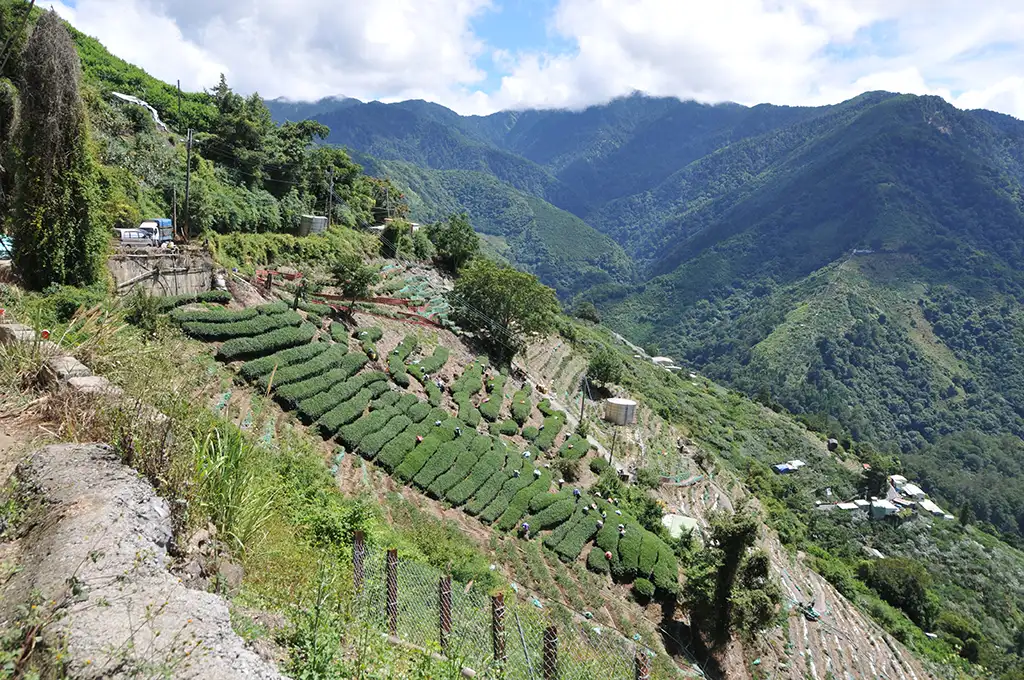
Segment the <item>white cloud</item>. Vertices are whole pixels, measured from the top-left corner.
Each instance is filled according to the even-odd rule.
[[[1019,0],[618,0],[559,0],[546,19],[548,33],[573,48],[569,52],[521,51],[489,48],[472,30],[472,19],[492,9],[514,10],[511,0],[79,0],[48,0],[82,30],[101,39],[113,52],[170,82],[178,78],[190,89],[212,86],[221,71],[238,90],[303,100],[338,94],[387,101],[411,98],[435,100],[464,113],[483,113],[503,108],[580,107],[639,90],[655,95],[744,103],[831,104],[871,88],[941,96],[962,107],[986,107],[1024,118],[1024,6]],[[501,80],[493,92],[484,88],[486,74],[476,64],[487,55]]]

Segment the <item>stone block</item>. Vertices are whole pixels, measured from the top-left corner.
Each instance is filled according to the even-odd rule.
[[[86,377],[92,375],[90,370],[83,364],[73,357],[65,355],[59,355],[47,359],[44,364],[44,375],[48,382],[60,384],[65,383],[72,378]]]
[[[33,342],[37,339],[37,333],[31,328],[22,324],[16,323],[0,324],[0,344],[7,344]]]
[[[90,394],[116,396],[120,396],[123,392],[120,388],[114,385],[101,376],[90,375],[70,378],[67,382],[69,388],[81,394]]]

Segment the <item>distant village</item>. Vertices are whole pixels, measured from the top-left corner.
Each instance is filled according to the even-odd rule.
[[[901,513],[918,512],[952,521],[954,516],[946,512],[933,501],[928,496],[919,486],[901,475],[891,475],[888,479],[887,489],[885,497],[873,497],[869,500],[860,498],[842,502],[832,503],[817,501],[817,509],[823,511],[836,511],[849,512],[864,511],[873,519],[880,519]],[[807,464],[798,459],[772,466],[778,474],[788,474],[796,471]],[[831,489],[826,489],[826,495],[831,497]]]

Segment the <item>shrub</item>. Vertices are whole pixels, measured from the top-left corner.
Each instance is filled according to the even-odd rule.
[[[209,309],[195,310],[175,309],[170,315],[171,320],[179,324],[191,322],[214,323],[231,323],[243,321],[255,318],[259,313],[254,306],[243,310]]]
[[[387,384],[382,380],[383,376],[375,371],[335,385],[329,392],[318,394],[298,402],[297,410],[300,416],[307,424],[317,420],[343,403],[352,399],[364,389],[368,392],[360,398],[362,402],[359,410],[360,414],[364,411],[370,400],[387,390]],[[331,430],[332,437],[336,430]]]
[[[533,514],[545,509],[556,502],[563,500],[575,501],[571,494],[571,490],[566,488],[556,493],[549,493],[536,496],[531,500],[530,509]]]
[[[618,552],[624,575],[634,574],[638,571],[641,546],[643,538],[643,529],[637,524],[630,523],[626,525],[625,534],[620,537],[618,545]]]
[[[282,301],[275,302],[262,305],[255,307],[257,312],[262,315],[275,315],[291,312],[290,306],[286,303]]]
[[[528,426],[523,428],[522,432],[522,436],[529,441],[533,442],[537,439],[540,434],[538,428],[532,426]]]
[[[315,424],[322,437],[327,439],[336,435],[340,428],[353,422],[362,416],[373,393],[370,388],[364,388],[348,399],[342,401],[318,418]]]
[[[347,332],[345,327],[343,324],[336,322],[332,322],[330,326],[330,335],[332,340],[336,343],[348,346]]]
[[[640,555],[638,563],[638,573],[643,576],[647,577],[651,576],[658,558],[659,549],[663,542],[659,537],[649,531],[644,530],[640,551]]]
[[[610,571],[610,564],[604,553],[606,552],[596,545],[591,547],[587,560],[587,566],[590,570],[600,574],[608,574]]]
[[[376,399],[370,402],[369,407],[370,411],[375,411],[389,408],[395,405],[401,396],[401,393],[390,389]]]
[[[465,511],[469,514],[473,516],[479,515],[491,502],[498,494],[511,475],[504,470],[500,469],[494,471],[473,495],[470,501],[465,507]]]
[[[651,600],[655,593],[655,585],[645,578],[638,578],[633,582],[632,589],[632,593],[638,602],[645,604]]]
[[[500,423],[499,430],[502,435],[511,436],[518,434],[519,430],[518,424],[513,420],[505,420]]]
[[[555,551],[562,560],[569,562],[578,558],[587,542],[591,540],[598,530],[597,523],[601,518],[596,511],[592,510],[584,514],[580,521],[576,522],[559,543],[555,547]]]
[[[221,323],[187,322],[181,324],[182,331],[193,337],[208,341],[216,341],[242,337],[251,337],[288,326],[299,326],[303,321],[300,315],[292,311],[284,314],[266,315],[258,315],[253,318],[241,321]]]
[[[342,427],[335,436],[351,451],[356,451],[365,437],[383,428],[394,418],[401,414],[397,410],[389,408],[374,411],[362,416],[352,423]],[[406,426],[408,422],[400,430]]]
[[[497,421],[500,416],[500,412],[503,401],[503,390],[507,377],[503,374],[499,374],[487,382],[487,389],[489,396],[485,398],[479,407],[481,415],[489,421],[493,422]]]
[[[310,342],[316,334],[316,329],[310,324],[303,324],[299,327],[289,326],[253,337],[235,338],[227,341],[220,348],[217,355],[220,360],[227,361],[242,360],[262,356],[285,349]]]
[[[584,503],[589,502],[585,498],[578,502],[574,502],[574,509],[573,513],[569,519],[560,525],[544,539],[544,545],[553,550],[567,536],[569,531],[573,528],[584,518],[584,514],[582,510]]]
[[[408,483],[420,470],[444,442],[443,440],[432,433],[424,438],[394,471],[394,476],[404,483]]]
[[[361,441],[358,448],[359,453],[369,459],[374,458],[386,444],[403,432],[413,422],[405,415],[401,413],[389,420],[385,426],[376,431],[372,432]]]
[[[385,445],[377,456],[376,462],[388,471],[392,473],[400,466],[416,447],[418,437],[425,437],[429,432],[430,426],[425,423],[413,423],[397,436]]]
[[[559,498],[560,494],[542,494],[541,497],[557,499],[532,516],[528,520],[532,531],[548,530],[563,524],[571,517],[575,509],[575,502],[568,498]]]
[[[388,358],[388,371],[395,383],[403,387],[408,387],[410,383],[406,367],[404,362],[415,349],[418,345],[418,339],[412,335],[407,335],[402,341],[390,354]]]
[[[275,398],[287,408],[297,408],[304,415],[315,420],[342,401],[349,398],[365,386],[377,379],[372,372],[366,375],[374,378],[361,377],[357,380],[349,380],[353,375],[358,372],[367,361],[364,356],[356,354],[343,356],[338,363],[338,367],[320,375],[287,385],[275,390]],[[305,402],[320,396],[319,400],[311,403],[307,406]]]
[[[559,457],[566,460],[578,460],[584,457],[588,453],[591,448],[591,444],[587,439],[575,434],[566,439],[559,450]]]
[[[532,466],[524,466],[518,477],[512,473],[499,492],[480,514],[480,519],[488,523],[496,521],[509,506],[513,498],[522,490],[527,488],[536,481]],[[546,484],[550,487],[550,477]]]
[[[442,400],[442,391],[432,382],[426,382],[424,385],[430,405],[435,407],[440,405]]]
[[[416,395],[409,393],[402,393],[395,405],[401,412],[405,413],[416,404],[422,403]]]
[[[502,394],[505,385],[507,381],[507,374],[504,372],[500,372],[486,382],[486,388],[487,392],[492,394],[496,393],[500,395]]]
[[[670,547],[662,542],[658,552],[658,558],[653,571],[653,578],[655,586],[660,590],[668,594],[675,594],[678,590],[678,565],[676,556]]]
[[[349,378],[346,370],[337,368],[322,374],[314,376],[291,384],[279,387],[274,385],[276,399],[285,409],[294,409],[299,402],[320,395],[327,395],[337,385],[344,382]]]
[[[272,383],[275,388],[298,382],[314,376],[321,375],[339,366],[346,354],[347,348],[333,344],[328,350],[321,353],[313,359],[287,367],[280,368],[275,372],[260,379],[257,383],[261,391],[265,391]]]
[[[528,511],[530,502],[535,497],[539,495],[546,495],[551,485],[551,474],[545,471],[527,486],[517,491],[512,497],[504,511],[499,515],[495,526],[501,530],[508,530],[513,528]]]
[[[452,467],[459,455],[467,451],[462,437],[442,444],[431,458],[425,464],[413,479],[413,484],[425,490],[429,488],[430,484]]]
[[[604,470],[608,468],[610,464],[604,457],[598,457],[591,460],[589,464],[590,470],[596,474],[601,474]]]
[[[464,392],[472,395],[480,392],[483,388],[483,384],[482,371],[487,362],[485,358],[479,357],[469,366],[457,380],[453,381],[450,388],[453,395],[460,392]]]
[[[556,412],[546,417],[535,441],[535,444],[539,450],[546,451],[551,448],[565,422],[565,416],[560,412]]]
[[[452,396],[457,405],[458,409],[458,418],[474,429],[480,422],[480,413],[472,403],[469,394],[465,392],[458,392]]]
[[[380,340],[383,336],[383,331],[378,327],[362,327],[354,330],[352,334],[353,337],[361,341],[367,341],[374,343]]]
[[[513,419],[522,427],[529,418],[532,407],[530,400],[531,389],[527,384],[524,387],[515,393],[511,408],[511,414]]]
[[[326,351],[328,345],[321,343],[311,343],[282,351],[247,362],[241,366],[239,373],[243,378],[251,382],[268,375],[276,370],[279,371],[290,366],[311,360]]]
[[[558,459],[553,463],[552,468],[557,474],[567,482],[575,482],[579,480],[580,476],[580,461],[576,460]]]
[[[429,403],[417,400],[415,404],[411,405],[406,414],[414,423],[418,423],[422,421],[427,417],[431,410],[431,407]]]
[[[453,486],[445,495],[447,501],[455,505],[462,505],[480,489],[494,474],[498,472],[505,459],[504,452],[496,449],[492,449],[481,456],[464,479]]]
[[[444,498],[449,490],[467,477],[475,464],[490,447],[490,438],[484,435],[478,435],[467,443],[462,452],[460,452],[451,467],[429,484],[427,490],[428,495],[439,499]],[[482,446],[486,447],[481,451]]]
[[[435,373],[446,364],[450,354],[448,348],[442,346],[438,346],[431,355],[409,366],[410,372],[415,368],[419,374],[417,379],[423,382],[422,376],[428,376]]]
[[[169,296],[163,296],[156,298],[156,304],[159,312],[164,313],[183,305],[198,302],[224,304],[231,302],[232,296],[230,292],[225,290],[213,290],[201,292],[196,294],[188,294]]]
[[[328,317],[332,315],[334,310],[328,304],[316,303],[304,301],[300,301],[297,308],[307,313],[322,317]]]

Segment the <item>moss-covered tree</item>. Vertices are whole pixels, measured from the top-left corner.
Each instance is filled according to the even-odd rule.
[[[93,214],[97,193],[97,173],[90,150],[85,107],[80,93],[81,67],[72,39],[59,16],[51,10],[39,19],[22,55],[22,85],[20,93],[20,121],[17,135],[20,151],[17,171],[15,217],[12,227],[15,243],[14,263],[26,287],[40,289],[55,283],[83,286],[97,282],[102,276],[107,238],[102,225]]]

